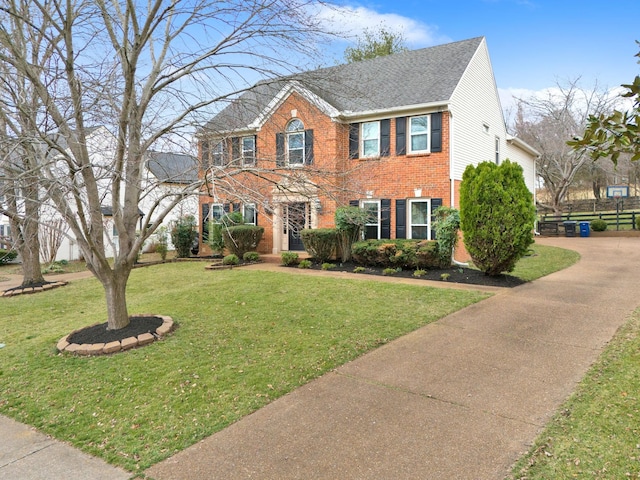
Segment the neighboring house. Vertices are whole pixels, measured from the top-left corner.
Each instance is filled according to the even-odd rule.
[[[522,165],[527,186],[534,193],[536,150],[507,133],[485,39],[481,37],[319,70],[259,84],[238,98],[202,127],[198,134],[202,174],[207,176],[209,196],[200,196],[201,227],[206,240],[207,222],[229,211],[241,211],[249,223],[257,223],[265,227],[265,236],[258,249],[266,254],[301,249],[300,229],[334,226],[334,210],[341,205],[356,205],[371,212],[371,221],[366,227],[365,238],[410,238],[433,239],[432,211],[440,205],[459,207],[459,189],[463,172],[468,165],[488,161],[499,163],[508,158]]]
[[[197,159],[190,155],[156,152],[148,152],[143,173],[139,206],[141,221],[145,214],[151,212],[153,219],[157,218],[157,213],[165,209],[170,203],[169,194],[182,191],[198,182],[198,174]],[[111,168],[116,139],[106,127],[102,126],[90,129],[87,136],[87,147],[95,173],[98,179],[98,187],[102,192],[102,210],[105,228],[105,244],[108,251],[106,256],[113,256],[118,244],[117,239],[118,231],[113,227],[111,197],[109,187]],[[45,257],[55,254],[55,260],[78,260],[81,254],[73,233],[52,205],[45,201],[41,208],[41,219],[42,223],[40,231],[41,251],[52,252],[40,256]],[[173,221],[184,215],[198,216],[198,189],[194,187],[191,194],[180,201],[160,223],[169,230]],[[9,234],[8,219],[0,214],[0,236]],[[64,141],[59,139],[56,142],[64,147]],[[168,234],[169,248],[173,247]],[[153,235],[146,244],[155,240]]]

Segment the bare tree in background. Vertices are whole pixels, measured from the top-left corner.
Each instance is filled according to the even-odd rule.
[[[155,146],[168,142],[183,135],[214,111],[261,76],[278,74],[301,63],[301,55],[313,52],[314,37],[321,33],[314,19],[307,15],[309,3],[303,0],[160,1],[74,0],[9,0],[0,7],[0,62],[26,81],[39,100],[35,137],[47,147],[47,155],[34,170],[40,177],[40,185],[68,224],[90,269],[105,289],[109,329],[121,329],[129,324],[126,296],[127,281],[141,247],[175,205],[192,192],[195,185],[187,185],[180,191],[167,193],[170,203],[161,205],[159,199],[140,220],[139,206],[145,153]],[[87,146],[89,130],[97,125],[106,125],[116,138],[115,151],[99,165],[91,158]],[[102,207],[109,207],[118,233],[117,248],[112,262],[108,260],[102,213]],[[32,38],[40,38],[42,42],[32,45]]]
[[[550,90],[545,98],[535,97],[518,100],[516,116],[514,124],[515,135],[523,140],[540,152],[541,156],[537,163],[537,173],[548,193],[549,203],[542,205],[559,214],[568,191],[579,171],[591,159],[587,153],[570,148],[567,142],[583,132],[590,115],[596,115],[611,110],[615,100],[605,91],[596,89],[587,90],[578,86],[578,79]]]

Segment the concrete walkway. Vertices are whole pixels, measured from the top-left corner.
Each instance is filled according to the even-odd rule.
[[[571,392],[617,329],[640,303],[636,293],[640,278],[640,238],[538,238],[538,243],[576,249],[583,259],[571,268],[517,288],[500,290],[496,295],[405,336],[338,369],[280,399],[222,431],[147,470],[147,475],[155,480],[242,479],[503,479],[513,462],[524,453],[556,409]],[[0,415],[0,479],[125,479],[130,475]]]

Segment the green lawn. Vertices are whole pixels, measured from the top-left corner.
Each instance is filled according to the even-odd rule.
[[[1,299],[0,342],[7,346],[0,350],[0,412],[135,472],[142,470],[209,435],[314,378],[374,348],[487,296],[478,292],[390,284],[366,280],[356,281],[246,270],[205,271],[202,263],[184,262],[133,270],[128,291],[129,312],[170,314],[180,326],[175,333],[154,345],[111,356],[83,358],[55,353],[56,340],[75,329],[105,320],[105,304],[99,283],[93,279],[77,281],[65,287],[41,294]]]
[[[511,275],[515,276],[527,281],[531,281],[559,270],[569,267],[578,261],[580,256],[577,252],[556,247],[540,245],[534,243],[531,248],[531,254],[526,256],[519,261]]]
[[[618,333],[597,362],[591,369],[574,394],[563,406],[538,439],[529,453],[518,462],[509,478],[525,480],[570,479],[640,479],[640,308],[630,320]]]

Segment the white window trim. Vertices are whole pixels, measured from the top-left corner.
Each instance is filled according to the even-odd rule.
[[[286,135],[286,143],[285,147],[286,151],[287,165],[291,167],[301,167],[305,165],[306,161],[306,152],[305,145],[306,141],[305,134],[305,128],[303,122],[299,119],[296,118],[291,120],[285,129]],[[302,157],[301,162],[292,163],[290,159],[290,153],[292,149],[290,147],[290,137],[294,135],[301,135],[302,139],[302,145],[301,149],[302,153]],[[296,120],[301,125],[302,129],[293,130],[289,130],[289,128]],[[301,150],[297,148],[293,150]]]
[[[244,219],[245,224],[250,225],[255,225],[257,224],[256,219],[257,221],[257,208],[255,203],[246,203],[248,204],[243,204],[242,209],[243,221]],[[253,222],[248,222],[246,221],[247,213],[246,211],[247,207],[251,207],[253,210]]]
[[[246,136],[241,138],[241,153],[243,166],[254,166],[256,163],[256,158],[255,154],[256,148],[256,140],[255,136]],[[244,143],[246,139],[251,139],[253,146],[253,150],[246,150],[245,147],[245,143]],[[251,155],[247,155],[248,152]]]
[[[374,121],[370,122],[365,122],[361,123],[360,128],[360,158],[374,158],[380,156],[381,144],[380,121]],[[377,147],[376,152],[371,154],[365,155],[365,143],[364,132],[364,126],[367,124],[376,124],[377,128]],[[372,138],[367,140],[373,140]]]
[[[372,199],[366,199],[360,201],[360,208],[366,211],[365,204],[373,203],[377,205],[377,213],[378,211],[377,223],[366,223],[364,228],[362,232],[362,238],[365,238],[366,231],[366,227],[375,226],[377,227],[377,234],[376,238],[379,239],[381,238],[381,228],[382,224],[381,219],[382,221],[381,214],[381,201]]]
[[[426,115],[420,115],[409,117],[407,132],[407,152],[410,154],[426,153],[430,153],[431,133],[431,115],[430,114]],[[418,118],[423,118],[423,117],[427,118],[427,130],[426,134],[427,138],[427,148],[422,150],[412,150],[412,139],[413,135],[411,131],[411,127],[413,119]],[[424,135],[423,133],[419,135]]]
[[[413,203],[427,203],[427,236],[426,240],[431,240],[431,199],[427,198],[413,198],[408,200],[407,217],[407,239],[413,239],[412,235],[413,231],[412,229],[414,225],[419,226],[425,226],[425,224],[413,224],[411,216]]]

